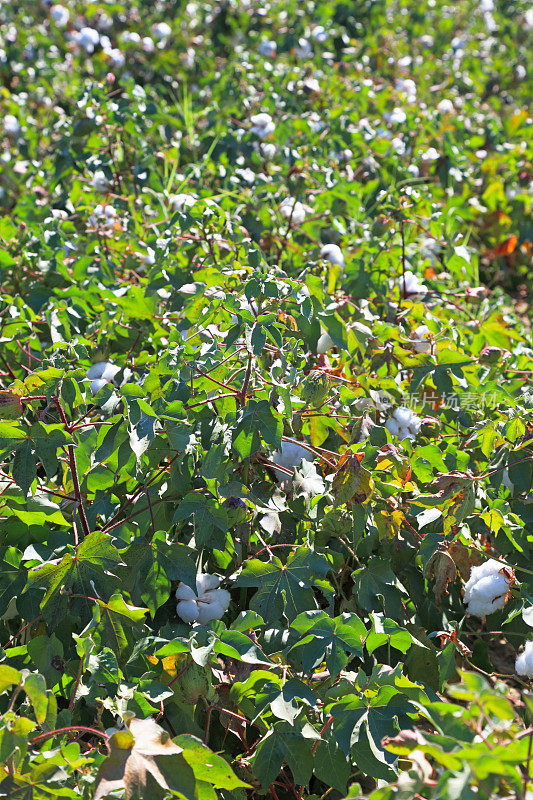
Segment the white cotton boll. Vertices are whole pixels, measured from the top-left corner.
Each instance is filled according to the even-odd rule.
[[[412,432],[409,427],[400,425],[399,427],[398,438],[401,442],[406,439],[412,439],[416,437]]]
[[[509,583],[504,575],[493,575],[495,576],[486,577],[477,582],[470,592],[468,602],[465,594],[465,604],[467,601],[468,613],[478,617],[483,617],[503,608],[506,602],[506,596],[509,589]]]
[[[406,270],[403,276],[400,276],[399,283],[402,296],[415,299],[424,295],[428,292],[427,288],[424,284],[420,283],[418,277],[411,270]]]
[[[420,39],[420,43],[423,47],[427,48],[431,48],[434,44],[434,37],[428,34],[423,34]]]
[[[428,326],[424,325],[419,325],[411,334],[411,339],[415,352],[420,354],[431,352],[431,342],[429,338],[430,332]]]
[[[110,60],[111,66],[118,69],[122,68],[125,64],[125,55],[117,48],[112,48],[105,51],[107,56]]]
[[[106,379],[95,379],[90,383],[89,390],[93,396],[97,394],[101,389],[109,383]]]
[[[313,461],[313,455],[306,449],[297,443],[283,441],[281,445],[281,450],[277,451],[273,454],[272,460],[274,463],[291,471],[294,467],[298,467],[303,460]],[[285,472],[276,471],[279,480],[282,482],[290,478]]]
[[[410,423],[413,416],[413,412],[409,408],[403,407],[398,407],[393,411],[393,416],[400,426],[408,426]]]
[[[395,136],[391,141],[391,145],[395,151],[399,155],[404,155],[406,151],[406,145],[403,140]]]
[[[183,212],[186,208],[190,208],[194,206],[198,198],[194,195],[186,193],[180,193],[172,196],[171,195],[170,202],[173,212]]]
[[[275,57],[277,53],[277,43],[272,40],[264,40],[260,42],[258,49],[258,53],[263,56],[271,58]]]
[[[110,179],[106,176],[103,170],[97,170],[94,174],[91,180],[91,185],[96,191],[104,193],[108,191],[111,187],[111,183]]]
[[[437,105],[437,110],[442,114],[448,114],[454,112],[454,106],[451,100],[447,98],[443,98]]]
[[[424,151],[421,155],[421,160],[424,162],[431,162],[437,160],[439,157],[439,153],[434,147],[430,147],[427,151]]]
[[[220,586],[220,579],[218,576],[209,574],[202,574],[197,576],[196,580],[196,584],[198,596],[210,591],[216,589]]]
[[[465,585],[464,603],[467,607],[468,613],[475,616],[483,617],[504,607],[511,584],[507,575],[501,571],[506,565],[493,559],[491,559],[483,564],[472,568],[469,580]]]
[[[305,220],[308,207],[293,198],[289,197],[283,200],[279,209],[282,216],[286,219],[297,225],[302,224]]]
[[[105,380],[113,380],[120,368],[110,362],[97,362],[88,369],[85,377],[90,380],[103,378]]]
[[[215,589],[217,590],[205,592],[198,600],[198,622],[201,624],[206,624],[211,621],[221,619],[228,608],[230,603],[231,597],[229,592],[223,589]]]
[[[176,589],[175,596],[178,601],[193,600],[197,599],[196,595],[194,591],[191,587],[181,581]]]
[[[400,427],[397,421],[393,418],[389,418],[385,423],[386,429],[394,436],[398,436],[400,432]]]
[[[50,15],[55,24],[59,27],[65,27],[68,23],[70,14],[67,8],[60,4],[52,6],[50,10]]]
[[[167,38],[171,35],[172,31],[170,25],[165,22],[160,22],[152,25],[152,30],[155,38],[159,40],[163,40]]]
[[[304,60],[312,57],[313,53],[313,49],[308,39],[302,37],[298,41],[298,45],[293,49],[297,59]]]
[[[320,337],[317,344],[317,354],[322,355],[326,353],[335,347],[335,345],[329,334],[325,331]]]
[[[276,127],[270,114],[262,112],[251,116],[250,121],[251,125],[250,129],[250,133],[259,137],[260,138],[265,138],[275,131]]]
[[[317,25],[312,29],[311,34],[312,38],[321,43],[325,42],[329,35],[326,29],[321,25]]]
[[[533,28],[533,7],[531,7],[526,10],[524,17],[525,22],[527,27],[529,28]]]
[[[150,37],[146,36],[143,37],[141,42],[143,51],[147,53],[153,53],[155,49],[155,45],[153,39]]]
[[[186,623],[190,624],[196,621],[198,621],[200,614],[199,608],[196,601],[192,600],[184,600],[177,603],[177,607],[176,608],[178,616]]]
[[[399,107],[395,107],[392,112],[386,112],[384,115],[385,120],[391,124],[402,124],[406,121],[407,117],[406,113],[403,109]]]
[[[88,27],[82,27],[79,32],[77,39],[78,43],[87,53],[92,54],[95,48],[98,44],[100,40],[100,34],[95,29]]]
[[[16,136],[20,131],[20,125],[17,119],[14,115],[6,114],[3,120],[3,128],[5,133],[9,136]]]
[[[517,674],[532,678],[533,676],[533,641],[526,641],[524,651],[517,657],[515,665],[515,670]]]
[[[269,160],[273,158],[276,154],[276,146],[272,143],[260,143],[259,150],[265,159]]]
[[[419,170],[418,166],[414,164],[410,164],[407,169],[407,172],[414,177],[418,177],[419,175]]]
[[[413,437],[414,438],[420,431],[422,423],[422,419],[414,414],[413,415],[409,424],[409,429]]]
[[[335,244],[326,244],[321,248],[320,255],[321,258],[326,260],[330,263],[337,266],[344,267],[345,263],[343,254],[339,246]]]

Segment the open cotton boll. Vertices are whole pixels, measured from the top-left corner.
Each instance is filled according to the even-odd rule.
[[[419,281],[418,277],[411,270],[406,270],[403,276],[400,276],[399,283],[401,293],[404,298],[410,298],[414,299],[422,297],[428,292],[427,287]]]
[[[385,421],[385,426],[393,436],[398,436],[400,432],[400,427],[397,421],[394,418],[390,418]]]
[[[198,599],[198,608],[199,614],[198,621],[202,624],[206,624],[211,621],[220,619],[227,610],[230,603],[231,597],[228,591],[223,589],[218,589],[205,592]]]
[[[102,379],[107,382],[112,382],[121,368],[109,362],[97,362],[89,368],[86,374],[86,378],[90,380],[98,379]]]
[[[429,338],[430,332],[428,326],[424,325],[420,325],[413,331],[412,331],[410,336],[413,347],[416,353],[422,354],[431,352],[431,342]]]
[[[112,183],[109,179],[105,174],[103,170],[97,170],[94,174],[91,181],[91,185],[96,191],[104,193],[108,192],[111,187]]]
[[[172,31],[170,25],[165,22],[160,22],[152,25],[152,31],[155,38],[159,40],[163,40],[167,38],[171,35]]]
[[[263,56],[271,58],[275,57],[277,53],[277,43],[273,40],[264,40],[260,42],[258,49],[258,53]]]
[[[413,412],[409,408],[403,407],[399,407],[394,410],[392,417],[397,421],[400,426],[408,426],[410,423],[413,416]]]
[[[217,589],[220,585],[220,579],[218,576],[209,574],[203,574],[197,576],[196,582],[197,590],[199,596],[204,593]]]
[[[326,244],[321,248],[320,255],[321,258],[326,260],[332,264],[344,267],[345,263],[343,254],[339,246],[335,244]]]
[[[465,585],[465,592],[463,601],[467,608],[468,613],[475,616],[483,617],[503,608],[507,600],[507,596],[511,586],[512,572],[506,573],[506,565],[493,559],[491,559],[483,564],[472,568],[469,580]]]
[[[200,613],[198,605],[195,598],[195,600],[184,600],[177,603],[177,613],[185,623],[191,624],[199,619]]]
[[[317,355],[323,355],[335,347],[335,345],[329,334],[325,331],[320,337],[317,344]]]
[[[3,120],[3,129],[5,133],[9,136],[16,136],[20,131],[20,125],[16,117],[11,114],[6,114]]]
[[[216,619],[221,619],[224,613],[228,609],[231,597],[228,591],[219,588],[221,580],[217,575],[201,574],[196,577],[196,592],[189,586],[181,582],[176,590],[175,597],[178,602],[176,608],[178,616],[185,622],[189,624],[197,621],[202,625]]]
[[[515,669],[516,673],[533,679],[533,641],[526,641],[524,651],[516,658]]]
[[[298,225],[303,223],[305,220],[307,211],[310,209],[305,205],[291,197],[287,197],[282,202],[279,209],[282,216],[286,219]]]
[[[447,98],[443,98],[437,105],[437,110],[442,114],[446,114],[454,112],[454,106],[451,100]]]
[[[384,115],[385,120],[391,124],[402,124],[406,121],[407,117],[406,113],[403,109],[399,107],[395,107],[391,112],[386,112]]]
[[[51,7],[50,11],[50,15],[55,24],[59,27],[65,27],[69,20],[70,15],[67,8],[60,4],[56,4]]]
[[[270,114],[263,112],[251,116],[250,121],[251,125],[250,132],[260,138],[264,138],[275,131],[276,127]]]
[[[90,391],[93,396],[97,394],[101,389],[109,383],[109,381],[99,378],[101,379],[96,379],[91,382],[89,388]]]
[[[180,193],[170,197],[170,204],[174,212],[183,212],[183,210],[187,208],[191,208],[197,202],[197,197],[194,195],[186,193]]]
[[[303,460],[313,461],[313,455],[308,450],[297,443],[282,441],[280,450],[275,452],[272,459],[274,463],[289,470],[299,466]],[[284,472],[276,471],[280,482],[289,479],[289,476]]]

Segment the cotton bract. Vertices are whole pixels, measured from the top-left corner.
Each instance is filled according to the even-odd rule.
[[[517,657],[515,665],[515,670],[517,674],[532,678],[533,676],[533,641],[527,641],[523,652]]]
[[[481,618],[503,608],[506,602],[511,583],[507,574],[503,571],[506,566],[502,563],[490,558],[490,560],[481,565],[473,567],[468,581],[465,586],[464,602],[467,607],[468,613]]]
[[[220,588],[220,579],[217,575],[203,574],[196,577],[196,592],[190,587],[181,581],[174,595],[178,601],[176,609],[178,616],[185,622],[191,624],[195,622],[206,625],[209,621],[220,619],[227,610],[231,599],[229,592]]]

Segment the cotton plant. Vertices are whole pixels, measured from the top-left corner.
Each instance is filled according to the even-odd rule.
[[[422,422],[421,418],[413,411],[406,407],[397,407],[392,413],[385,423],[385,426],[389,432],[400,440],[411,439],[415,439],[420,430]]]
[[[220,588],[221,580],[218,576],[210,574],[198,574],[196,580],[196,592],[187,584],[180,582],[175,594],[177,602],[176,610],[179,617],[185,622],[189,624],[195,623],[206,624],[211,621],[221,619],[229,606],[231,598],[230,594],[227,590]]]
[[[503,609],[507,601],[511,588],[515,581],[514,572],[503,563],[491,558],[481,565],[473,567],[469,579],[465,585],[465,589],[463,601],[467,609],[467,614],[481,618]]]

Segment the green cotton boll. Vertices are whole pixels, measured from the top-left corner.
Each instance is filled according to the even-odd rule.
[[[307,376],[302,385],[301,398],[308,404],[317,407],[322,405],[325,401],[328,395],[329,389],[329,380],[325,373],[318,371],[313,371]]]

